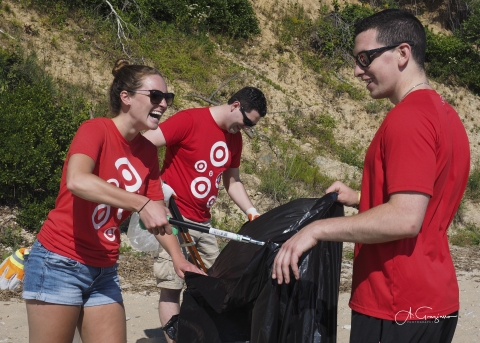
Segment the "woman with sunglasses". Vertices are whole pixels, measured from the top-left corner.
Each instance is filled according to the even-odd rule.
[[[134,211],[138,212],[146,228],[161,241],[172,234],[167,218],[168,210],[164,205],[156,147],[141,135],[141,131],[157,128],[161,117],[173,99],[173,93],[168,93],[165,81],[156,69],[141,65],[130,65],[128,61],[118,60],[112,72],[114,76],[109,95],[112,118],[95,118],[82,124],[74,137],[65,161],[56,206],[49,214],[40,231],[29,255],[26,255],[23,297],[26,301],[29,329],[30,342],[41,343],[72,342],[76,326],[84,342],[126,342],[126,329],[125,314],[117,270],[117,260],[119,256],[120,236],[119,225]],[[181,267],[186,270],[193,270],[186,261]]]

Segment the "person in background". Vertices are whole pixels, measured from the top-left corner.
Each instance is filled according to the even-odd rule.
[[[248,130],[254,126],[266,115],[267,107],[265,96],[260,90],[254,87],[245,87],[233,95],[226,104],[207,108],[194,108],[179,112],[160,124],[156,130],[148,131],[143,135],[158,147],[167,146],[166,154],[161,173],[162,178],[175,196],[179,209],[185,220],[208,225],[211,217],[210,210],[216,200],[221,180],[229,196],[247,216],[250,221],[260,216],[250,200],[239,175],[239,168],[242,149],[242,140],[241,129]],[[179,313],[179,303],[181,291],[184,286],[184,281],[176,275],[176,262],[168,253],[173,245],[178,245],[178,241],[169,239],[170,246],[163,246],[154,265],[154,274],[160,288],[159,311],[160,320],[163,326],[175,315]],[[219,253],[217,242],[215,236],[192,231],[190,233],[207,268],[212,265]]]
[[[22,296],[26,301],[30,343],[42,343],[71,342],[77,327],[84,342],[126,343],[126,325],[125,314],[117,270],[117,260],[119,256],[120,237],[119,226],[133,211],[138,212],[146,228],[161,241],[173,233],[166,217],[169,212],[164,203],[156,147],[141,135],[140,131],[155,129],[160,119],[175,95],[168,93],[165,81],[156,69],[141,65],[130,65],[126,60],[118,60],[112,72],[115,77],[110,88],[110,107],[113,118],[97,118],[84,122],[79,128],[72,141],[64,164],[56,206],[48,215],[29,253],[25,255],[25,276]],[[180,269],[195,271],[195,267],[185,260]]]
[[[390,9],[377,13],[363,20],[356,26],[354,52],[356,63],[354,74],[363,81],[373,99],[388,98],[395,106],[387,115],[370,144],[365,157],[361,194],[338,181],[332,184],[325,192],[338,192],[338,201],[348,206],[359,205],[359,215],[316,221],[308,225],[283,245],[275,258],[272,275],[280,283],[290,283],[292,269],[294,277],[298,278],[298,260],[303,253],[313,247],[319,240],[355,242],[351,303],[352,319],[350,342],[451,342],[457,325],[459,305],[459,290],[454,267],[449,250],[447,232],[465,191],[470,168],[470,154],[468,138],[458,114],[429,84],[424,69],[426,38],[424,27],[416,17],[406,11]]]

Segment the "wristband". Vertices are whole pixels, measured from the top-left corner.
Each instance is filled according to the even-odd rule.
[[[358,191],[358,197],[357,200],[359,206],[360,203],[361,195],[361,191]]]
[[[139,213],[143,210],[143,209],[151,200],[152,199],[148,199],[148,201],[141,207],[139,211],[136,212]]]

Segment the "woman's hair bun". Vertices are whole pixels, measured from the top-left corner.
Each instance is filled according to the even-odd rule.
[[[116,76],[120,70],[122,68],[130,64],[128,60],[122,59],[116,60],[114,68],[112,69],[112,73],[115,78]]]

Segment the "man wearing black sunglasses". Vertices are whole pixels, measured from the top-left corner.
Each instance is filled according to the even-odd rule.
[[[363,20],[356,26],[354,54],[356,63],[354,74],[362,80],[373,99],[388,98],[395,106],[386,116],[368,148],[365,158],[361,192],[357,192],[337,180],[325,192],[338,192],[338,201],[348,206],[359,206],[359,215],[316,221],[307,226],[283,245],[275,259],[272,275],[280,283],[290,281],[290,267],[298,278],[298,261],[301,255],[320,240],[356,242],[353,268],[352,293],[349,304],[352,309],[352,321],[350,342],[451,342],[456,328],[459,305],[459,291],[455,272],[448,245],[447,230],[461,201],[467,183],[470,166],[469,142],[463,125],[457,113],[445,100],[429,86],[424,69],[426,39],[424,27],[413,15],[401,10],[385,10]]]
[[[239,167],[242,148],[242,139],[241,130],[249,130],[257,124],[260,119],[266,115],[267,108],[265,96],[259,89],[252,87],[245,87],[233,95],[226,104],[207,108],[197,108],[180,111],[159,125],[158,129],[147,132],[143,135],[158,147],[167,146],[162,172],[162,178],[177,196],[176,202],[182,215],[188,220],[208,225],[211,217],[210,210],[216,200],[221,180],[228,194],[241,210],[245,212],[250,221],[260,216],[248,196],[239,175]],[[159,306],[160,321],[163,325],[174,315],[179,313],[179,299],[184,283],[175,273],[171,257],[163,249],[154,265],[154,272],[161,291]],[[196,242],[197,248],[207,268],[211,266],[218,255],[219,251],[215,236],[191,231],[190,233]]]

